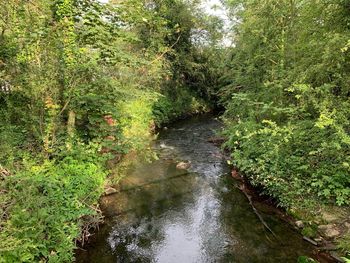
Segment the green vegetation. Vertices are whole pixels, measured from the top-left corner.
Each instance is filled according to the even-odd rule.
[[[321,202],[329,204],[350,205],[350,115],[349,108],[350,80],[349,76],[350,62],[349,50],[350,28],[348,1],[258,1],[254,0],[242,1],[227,1],[232,17],[236,19],[235,46],[230,49],[224,78],[227,83],[222,89],[223,99],[227,109],[224,117],[227,125],[226,134],[228,138],[226,145],[232,152],[232,161],[251,181],[255,185],[262,187],[266,193],[276,198],[283,207],[314,207]]]
[[[304,227],[301,233],[303,234],[303,236],[314,238],[317,237],[317,226],[315,225],[307,225],[309,226]]]
[[[298,258],[298,263],[310,263],[317,262],[311,258],[304,256],[302,256]]]
[[[350,256],[350,234],[348,233],[347,233],[342,237],[341,237],[338,243],[338,248],[345,253],[347,253],[347,256]],[[350,257],[349,259],[344,258],[345,262],[350,261]]]
[[[40,165],[28,164],[19,172],[7,178],[5,188],[7,193],[2,201],[7,205],[2,212],[9,218],[2,224],[0,236],[5,242],[1,242],[0,248],[2,252],[2,262],[32,262],[44,258],[50,262],[67,262],[73,260],[72,254],[67,252],[72,251],[76,245],[71,241],[80,235],[83,224],[95,225],[100,221],[96,212],[97,208],[93,207],[103,190],[102,186],[106,175],[101,167],[84,154],[84,160],[79,159],[80,155],[66,157],[59,162],[47,161]]]
[[[207,41],[214,43],[219,36],[217,28],[220,23],[200,12],[196,1],[140,1],[136,0],[114,1],[104,4],[96,0],[39,0],[25,1],[12,0],[0,2],[0,162],[1,210],[0,227],[1,233],[0,262],[69,262],[73,260],[74,241],[81,241],[88,236],[88,229],[99,222],[98,200],[103,191],[108,172],[106,162],[112,159],[119,160],[122,155],[132,151],[140,151],[148,147],[155,127],[186,114],[202,112],[208,109],[210,94],[205,90],[206,76],[200,73],[199,69],[208,68],[207,53],[201,51],[195,44],[193,31],[199,28],[208,32]]]
[[[226,50],[226,59],[222,78],[221,99],[227,110],[223,117],[226,124],[225,134],[228,139],[225,145],[232,153],[231,161],[248,179],[251,183],[276,200],[278,204],[308,223],[301,233],[307,236],[314,237],[318,234],[316,222],[323,221],[320,211],[328,211],[327,207],[343,206],[345,214],[350,203],[350,99],[350,82],[349,73],[350,67],[349,44],[350,34],[349,1],[325,1],[321,0],[303,1],[291,1],[225,0],[235,29],[234,46]],[[350,253],[347,237],[342,237],[338,243],[344,253]]]
[[[222,46],[223,22],[200,9],[200,0],[111,0],[107,5],[95,0],[9,0],[0,2],[0,157],[0,262],[72,262],[75,242],[84,240],[89,229],[99,222],[98,201],[109,173],[106,163],[134,151],[143,151],[148,148],[155,128],[184,116],[208,111],[217,107],[224,108],[226,146],[231,152],[232,162],[250,181],[291,211],[302,209],[313,209],[321,204],[344,206],[350,205],[350,12],[348,0],[329,1],[325,0],[296,1],[223,0],[233,24],[233,47]],[[348,238],[344,238],[339,246],[349,252]],[[310,236],[317,230],[311,227],[303,230]]]

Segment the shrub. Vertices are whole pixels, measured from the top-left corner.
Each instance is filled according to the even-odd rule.
[[[320,129],[314,125],[314,122],[305,120],[293,124],[279,125],[271,121],[264,121],[260,124],[253,122],[246,122],[231,126],[226,132],[228,139],[226,145],[232,152],[232,162],[245,173],[254,185],[262,186],[266,192],[279,200],[281,205],[286,207],[294,205],[305,205],[307,199],[314,200],[321,198],[324,202],[330,203],[335,202],[339,205],[347,205],[350,201],[350,184],[348,159],[350,147],[346,142],[342,142],[335,130],[331,128],[325,129]]]
[[[185,88],[179,88],[176,95],[167,94],[160,97],[154,105],[153,108],[153,115],[156,126],[160,127],[163,124],[171,122],[184,116],[194,114],[206,112],[210,109],[207,102],[197,96],[194,95]]]
[[[26,168],[12,176],[7,177],[2,183],[6,197],[6,201],[12,200],[6,210],[7,218],[2,218],[1,227],[0,262],[36,262],[40,261],[55,262],[71,262],[73,258],[74,240],[79,236],[83,221],[83,217],[96,214],[93,206],[97,205],[97,201],[102,192],[104,180],[106,175],[102,168],[92,161],[83,161],[70,157],[65,157],[61,162],[47,161],[39,165],[27,164]]]

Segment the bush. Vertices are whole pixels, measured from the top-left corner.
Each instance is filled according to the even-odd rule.
[[[225,81],[220,92],[224,95],[223,101],[227,107],[226,117],[229,128],[226,133],[230,140],[227,145],[233,152],[232,156],[234,164],[247,174],[254,184],[261,185],[266,192],[274,196],[286,207],[296,204],[317,203],[321,200],[325,203],[334,203],[347,206],[350,202],[350,140],[349,65],[349,9],[345,1],[337,1],[331,4],[327,1],[291,1],[253,1],[228,1],[227,6],[232,12],[230,16],[235,22],[235,45],[230,51],[223,77]]]
[[[266,192],[279,200],[281,205],[286,207],[294,205],[306,205],[307,199],[314,200],[321,198],[325,202],[335,202],[339,205],[348,205],[350,201],[349,155],[350,145],[341,141],[340,135],[332,128],[322,129],[315,126],[313,121],[304,120],[293,124],[279,125],[271,121],[264,121],[260,124],[253,121],[231,126],[226,132],[229,139],[225,145],[232,151],[232,163],[245,173],[254,185],[262,186]]]
[[[185,116],[193,114],[203,113],[209,111],[210,107],[209,108],[208,103],[194,95],[185,88],[180,88],[175,95],[167,94],[160,97],[153,107],[153,115],[156,126],[159,127],[163,124],[165,124]]]
[[[1,222],[0,262],[69,262],[73,261],[74,239],[79,237],[84,217],[90,215],[97,215],[93,208],[96,204],[102,192],[106,174],[99,165],[91,161],[83,161],[70,157],[65,157],[61,162],[47,161],[39,165],[26,164],[26,168],[12,176],[8,176],[2,183],[6,198],[2,198],[2,204],[7,216]],[[9,199],[11,203],[6,205]]]
[[[121,113],[121,118],[118,120],[122,129],[124,144],[128,146],[128,150],[134,150],[139,151],[149,147],[150,139],[152,135],[152,123],[153,125],[152,106],[154,105],[157,96],[155,92],[144,92],[134,91],[132,92],[138,96],[126,99],[118,104],[118,108]]]

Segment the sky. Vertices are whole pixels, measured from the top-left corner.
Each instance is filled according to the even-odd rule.
[[[228,17],[227,16],[226,11],[220,1],[221,0],[202,0],[202,5],[208,14],[214,15],[219,17],[226,21],[228,21]]]
[[[225,31],[228,32],[230,31],[230,20],[228,16],[227,11],[221,3],[220,0],[202,0],[202,6],[206,11],[208,14],[220,17],[224,22],[225,27]],[[224,46],[232,46],[232,41],[228,34],[227,33],[222,42]]]
[[[228,31],[230,26],[230,21],[227,15],[227,13],[225,9],[221,3],[220,0],[202,0],[202,6],[203,8],[208,14],[217,16],[221,18],[224,22],[226,27],[225,30]],[[229,46],[233,44],[232,43],[227,36],[225,39],[224,38],[223,43],[225,46]],[[103,3],[106,3],[110,0],[98,0]]]
[[[203,4],[202,5],[208,14],[214,15],[220,17],[226,21],[228,21],[228,18],[222,4],[221,5],[220,0],[202,0]],[[98,0],[103,3],[107,3],[109,1],[107,0]]]

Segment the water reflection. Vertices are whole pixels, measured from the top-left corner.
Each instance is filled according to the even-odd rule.
[[[311,250],[308,244],[303,242],[300,236],[275,217],[264,214],[265,219],[276,234],[277,239],[267,233],[253,212],[244,195],[234,186],[235,182],[229,175],[229,169],[218,148],[207,141],[221,125],[211,117],[201,116],[178,124],[161,134],[155,146],[160,159],[150,164],[138,162],[121,184],[121,192],[103,199],[102,206],[107,218],[106,223],[97,235],[96,240],[86,247],[87,251],[78,253],[77,262],[159,262],[163,263],[180,262],[296,262],[297,256],[309,254]],[[192,165],[188,172],[176,169],[176,161],[191,161]]]

